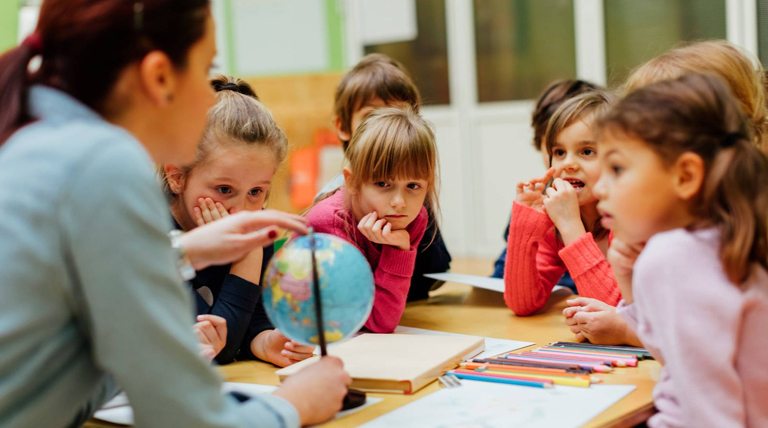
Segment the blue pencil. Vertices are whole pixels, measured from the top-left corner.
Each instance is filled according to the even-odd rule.
[[[451,374],[461,379],[507,384],[535,387],[544,388],[550,388],[552,383],[517,380],[515,379],[507,379],[498,377],[494,377],[478,375],[472,375],[460,373],[456,373],[453,371],[448,371],[447,374]]]

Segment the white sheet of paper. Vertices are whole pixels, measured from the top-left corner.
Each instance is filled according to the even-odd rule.
[[[446,388],[408,404],[361,426],[361,428],[401,428],[407,426],[426,428],[505,427],[547,428],[579,427],[598,415],[635,389],[634,385],[594,385],[589,388],[558,386],[548,389],[463,380],[460,387]]]
[[[496,278],[465,274],[455,273],[433,273],[429,274],[424,274],[425,277],[448,282],[454,282],[474,286],[472,287],[481,288],[498,292],[503,294],[505,287],[504,280],[500,278]],[[553,292],[560,290],[570,290],[570,288],[558,285],[553,286]]]
[[[424,274],[425,277],[448,282],[455,282],[470,285],[479,288],[486,289],[503,293],[505,288],[503,279],[456,273],[433,273],[429,274]]]
[[[133,425],[134,422],[132,409],[125,394],[121,393],[104,405],[103,408],[95,413],[94,418],[108,422],[128,426]],[[235,391],[252,396],[262,394],[269,394],[278,388],[274,386],[243,383],[227,382],[222,386],[222,391],[226,393]],[[345,417],[350,414],[355,413],[382,401],[384,399],[369,396],[364,405],[357,408],[339,412],[334,416],[333,420]]]
[[[509,352],[535,344],[532,342],[528,342],[511,340],[485,337],[485,350],[481,353],[471,358],[481,359],[491,357],[504,353]],[[398,326],[395,331],[397,333],[443,335],[463,335],[461,334],[430,330],[411,327]]]

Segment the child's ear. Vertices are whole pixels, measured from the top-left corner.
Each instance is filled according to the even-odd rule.
[[[703,184],[705,173],[705,168],[703,159],[697,154],[692,152],[686,152],[679,156],[673,167],[674,175],[674,190],[681,199],[686,200],[690,200],[698,194]]]
[[[342,124],[341,119],[337,116],[335,116],[334,120],[335,130],[338,137],[341,141],[346,142],[348,143],[351,139],[351,134],[350,132],[346,132],[342,130]]]
[[[351,183],[352,179],[352,172],[350,168],[346,167],[344,167],[342,171],[344,178],[346,184],[347,184]],[[354,186],[345,185],[345,190],[351,194],[356,194],[356,190],[352,187]]]
[[[174,165],[166,164],[163,167],[171,192],[175,194],[180,194],[184,189],[184,179],[182,171],[180,167]]]

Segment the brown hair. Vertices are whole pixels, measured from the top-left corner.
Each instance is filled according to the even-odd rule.
[[[288,149],[288,142],[285,133],[276,123],[270,111],[259,101],[257,96],[249,84],[237,78],[220,75],[213,75],[210,82],[216,91],[217,102],[208,113],[208,122],[201,141],[197,147],[194,163],[181,169],[182,176],[186,176],[194,168],[204,162],[209,154],[217,147],[224,145],[256,145],[270,148],[275,157],[276,165],[280,165],[287,155]],[[170,190],[167,180],[163,172],[164,187],[167,195],[172,199],[178,196]]]
[[[387,181],[398,178],[411,179],[422,179],[427,181],[428,187],[424,205],[436,220],[439,215],[439,164],[434,132],[428,122],[415,112],[409,109],[383,108],[373,112],[361,123],[346,152],[346,158],[352,171],[351,180],[345,183],[346,187],[358,189],[366,182],[377,181]]]
[[[543,145],[545,133],[550,119],[557,109],[568,99],[583,93],[604,88],[589,82],[581,80],[558,80],[549,84],[539,96],[532,114],[531,125],[534,131],[533,145],[536,150],[540,151]]]
[[[339,118],[341,125],[341,131],[352,134],[351,125],[352,114],[373,98],[379,98],[386,103],[397,101],[407,103],[414,112],[418,113],[421,102],[420,93],[403,65],[399,62],[383,54],[369,54],[364,57],[354,68],[344,75],[336,91],[334,107],[334,114]],[[343,142],[344,150],[348,147],[349,142]]]
[[[567,100],[554,112],[549,122],[545,136],[545,146],[547,151],[550,155],[550,167],[551,165],[551,155],[558,136],[563,130],[577,121],[581,120],[583,121],[595,119],[605,113],[615,101],[615,97],[610,92],[603,90],[596,90],[583,93]],[[609,231],[602,226],[599,217],[590,229],[596,241],[608,235]]]
[[[652,84],[631,93],[602,118],[599,127],[611,131],[616,130],[644,141],[667,165],[673,164],[682,153],[691,152],[701,157],[705,165],[705,179],[695,201],[694,215],[708,225],[718,227],[720,234],[720,258],[728,278],[735,284],[741,284],[749,277],[753,262],[768,269],[768,160],[763,152],[754,147],[748,124],[739,105],[724,82],[715,76],[693,74]]]
[[[763,68],[758,58],[740,47],[723,40],[699,42],[673,49],[651,60],[637,68],[628,79],[623,89],[627,93],[649,84],[663,80],[674,79],[686,74],[707,73],[715,75],[724,80],[739,103],[753,133],[755,144],[764,151],[768,150],[765,141],[768,137],[768,113],[764,73]]]
[[[178,68],[186,65],[188,50],[204,35],[206,22],[209,12],[209,0],[51,0],[45,0],[42,5],[34,36],[41,46],[36,47],[31,43],[24,43],[6,52],[0,60],[0,144],[21,127],[33,121],[28,111],[27,94],[29,85],[39,83],[60,89],[96,111],[104,114],[104,102],[123,69],[152,51],[157,50],[164,52]],[[40,69],[33,75],[28,74],[29,61],[38,54],[42,57]]]

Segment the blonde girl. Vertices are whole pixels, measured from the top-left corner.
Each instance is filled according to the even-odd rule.
[[[285,134],[276,124],[271,114],[258,99],[249,85],[241,80],[223,76],[214,76],[211,81],[217,95],[217,103],[209,113],[209,120],[201,142],[198,146],[194,163],[190,166],[164,165],[163,170],[166,182],[166,190],[171,200],[171,209],[177,228],[188,231],[240,211],[262,211],[274,174],[287,154],[288,144]],[[256,248],[242,259],[230,265],[211,267],[198,272],[191,281],[197,306],[198,322],[195,328],[202,343],[211,346],[219,364],[231,363],[235,358],[241,359],[258,358],[282,367],[312,356],[312,349],[290,341],[271,325],[261,302],[262,288],[260,284],[263,268],[272,254],[272,247]]]
[[[345,185],[338,191],[315,205],[307,214],[308,222],[317,231],[342,237],[357,246],[366,257],[374,273],[375,297],[373,309],[365,327],[373,332],[382,333],[392,332],[398,324],[404,309],[414,269],[418,245],[424,235],[428,220],[427,207],[435,214],[440,213],[437,205],[438,167],[437,152],[432,129],[418,114],[409,109],[382,108],[371,113],[357,129],[346,151],[348,166],[344,168]]]

